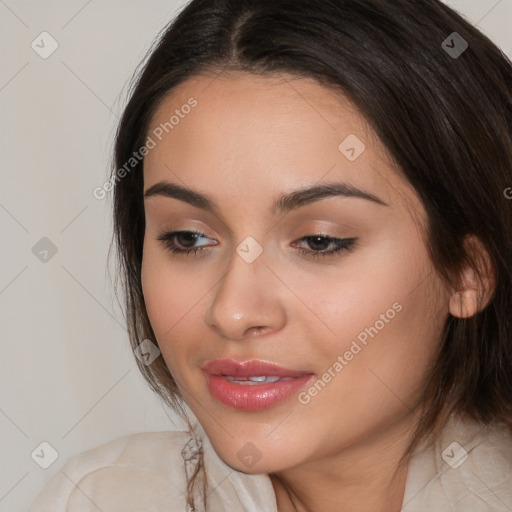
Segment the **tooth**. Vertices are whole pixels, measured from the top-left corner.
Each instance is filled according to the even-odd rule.
[[[266,378],[266,382],[271,383],[276,382],[280,380],[281,380],[281,378],[277,376],[270,376]]]
[[[266,383],[274,383],[278,381],[287,381],[295,379],[292,377],[266,376],[260,376],[242,377],[238,377],[223,375],[222,377],[227,380],[238,384],[247,385],[256,385]]]

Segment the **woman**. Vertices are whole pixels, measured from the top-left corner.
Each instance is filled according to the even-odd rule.
[[[193,0],[164,32],[137,79],[117,132],[113,175],[115,236],[125,289],[131,341],[141,372],[155,391],[188,421],[189,431],[131,435],[72,458],[41,494],[30,510],[110,510],[375,511],[512,510],[512,207],[507,191],[512,184],[512,69],[510,61],[479,31],[437,0],[322,0]]]

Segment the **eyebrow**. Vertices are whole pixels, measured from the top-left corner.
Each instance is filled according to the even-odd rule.
[[[284,213],[307,205],[320,200],[338,196],[363,199],[373,202],[382,206],[390,206],[388,204],[376,196],[365,191],[353,185],[341,182],[334,182],[316,186],[308,187],[300,189],[281,195],[276,199],[271,208],[271,213],[275,215]],[[207,195],[179,185],[164,181],[161,181],[151,186],[144,194],[145,199],[150,197],[159,196],[181,200],[198,208],[217,214],[219,211],[219,207],[211,197]]]

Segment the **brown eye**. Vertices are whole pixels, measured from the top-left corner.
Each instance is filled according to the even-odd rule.
[[[163,243],[167,250],[175,254],[186,254],[195,253],[206,250],[201,246],[194,246],[197,241],[202,238],[207,238],[202,234],[197,232],[187,231],[177,231],[175,232],[167,232],[163,233],[157,237],[157,240]]]
[[[310,249],[299,248],[300,251],[307,256],[316,257],[320,256],[324,257],[333,256],[343,252],[347,252],[352,251],[357,240],[356,238],[341,239],[319,235],[310,235],[302,238],[300,241],[305,241],[309,248]],[[327,250],[329,246],[335,246],[331,249]]]

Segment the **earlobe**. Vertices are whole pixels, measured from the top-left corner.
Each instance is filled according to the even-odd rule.
[[[486,307],[491,298],[495,288],[495,280],[493,267],[488,253],[479,239],[471,235],[466,239],[465,244],[471,260],[477,265],[481,279],[479,279],[474,269],[469,263],[465,265],[459,277],[458,284],[453,291],[450,298],[449,307],[450,314],[455,317],[462,318],[468,318],[473,316]]]
[[[478,285],[474,271],[471,267],[466,267],[461,278],[461,283],[457,290],[454,290],[450,298],[449,308],[451,315],[460,318],[468,318],[474,315],[478,312]]]

